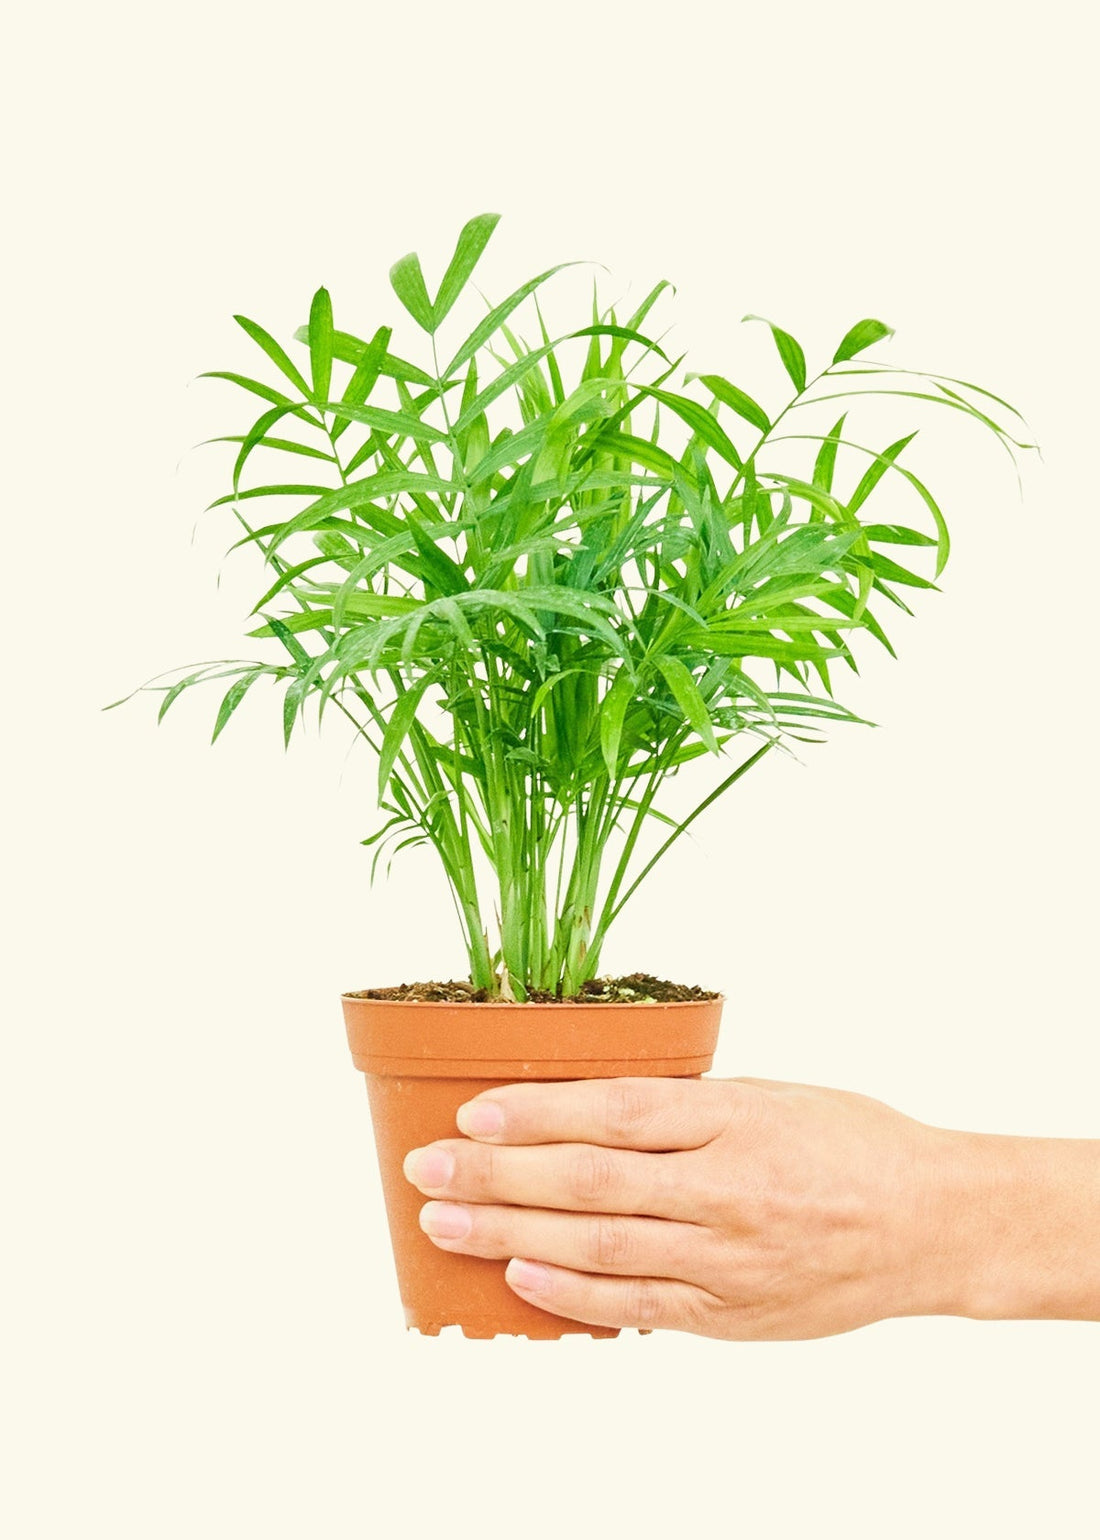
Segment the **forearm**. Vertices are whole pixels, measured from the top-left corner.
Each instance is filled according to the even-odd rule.
[[[1027,1138],[942,1131],[942,1186],[936,1250],[943,1265],[939,1268],[938,1312],[983,1319],[1066,1319],[1100,1321],[1100,1140]]]

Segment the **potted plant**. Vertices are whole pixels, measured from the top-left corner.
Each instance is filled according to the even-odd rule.
[[[454,1134],[456,1107],[483,1088],[517,1079],[700,1074],[712,1064],[722,997],[656,979],[659,964],[622,980],[600,974],[608,930],[661,857],[710,805],[774,750],[819,739],[829,724],[862,720],[833,697],[834,669],[856,667],[852,644],[862,634],[893,651],[880,620],[884,603],[908,611],[901,590],[933,588],[948,556],[948,526],[932,492],[900,461],[913,432],[876,451],[846,426],[854,398],[871,393],[936,403],[984,425],[1007,449],[1026,448],[989,414],[1015,410],[974,384],[864,361],[865,350],[892,334],[879,320],[859,320],[813,376],[796,339],[768,321],[789,386],[769,407],[719,373],[675,375],[681,363],[646,334],[662,281],[623,322],[593,299],[591,319],[551,338],[538,299],[557,266],[522,284],[458,341],[445,325],[498,221],[489,213],[468,222],[432,299],[414,253],[392,266],[392,289],[429,344],[420,363],[395,353],[388,324],[365,340],[335,329],[328,291],[313,296],[301,368],[261,325],[235,317],[281,377],[278,385],[215,370],[265,404],[237,444],[231,491],[222,497],[265,569],[250,636],[274,648],[266,661],[213,662],[140,687],[164,692],[158,719],[197,681],[230,680],[214,719],[214,740],[258,680],[280,687],[286,742],[311,703],[348,725],[374,751],[381,825],[367,837],[373,881],[383,850],[427,843],[439,855],[470,961],[468,980],[366,989],[341,997],[354,1062],[366,1074],[407,1323],[430,1333],[457,1322],[468,1335],[610,1333],[553,1317],[513,1295],[497,1262],[438,1251],[418,1229],[419,1197],[400,1173],[408,1149]],[[700,755],[716,760],[715,783],[687,816],[673,820],[658,803],[667,779]],[[923,526],[872,520],[867,507],[882,484],[895,484],[921,513]],[[844,403],[830,428],[812,431],[805,411],[820,401]],[[521,306],[534,311],[540,338],[533,346],[511,329]],[[261,459],[304,468],[255,483],[245,477]],[[930,577],[899,558],[929,549]],[[253,508],[293,509],[257,520]]]

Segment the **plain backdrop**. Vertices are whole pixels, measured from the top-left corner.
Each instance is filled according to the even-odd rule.
[[[158,730],[151,695],[104,715],[100,708],[164,668],[251,650],[240,638],[261,577],[223,512],[201,513],[228,485],[230,450],[192,445],[252,421],[245,398],[201,370],[268,368],[231,316],[241,310],[287,340],[323,282],[348,330],[392,324],[402,352],[417,342],[386,282],[390,263],[415,248],[434,284],[465,218],[489,208],[504,215],[476,277],[492,299],[557,260],[594,259],[608,301],[672,280],[659,313],[687,367],[718,369],[774,404],[785,384],[757,311],[793,331],[819,365],[859,316],[880,316],[897,330],[875,357],[980,382],[1022,409],[1043,450],[1023,455],[1023,492],[992,437],[952,414],[896,400],[866,428],[878,444],[920,426],[910,461],[942,499],[956,542],[942,585],[893,626],[898,662],[870,649],[841,698],[880,725],[845,728],[795,762],[770,758],[705,818],[623,916],[605,964],[718,987],[729,997],[716,1071],[848,1086],[940,1125],[1073,1137],[1100,1133],[1096,991],[1095,421],[1095,35],[1085,6],[800,4],[329,5],[76,6],[69,1],[9,22],[4,320],[7,1005],[2,1074],[4,1527],[14,1540],[472,1535],[926,1536],[1095,1536],[1100,1326],[910,1319],[811,1344],[726,1344],[676,1334],[545,1344],[406,1335],[393,1276],[363,1084],[350,1065],[337,998],[340,990],[464,970],[459,938],[430,853],[412,852],[371,892],[361,838],[374,827],[372,768],[337,729],[282,750],[276,697],[257,691],[212,750],[213,691],[182,700]],[[583,324],[590,268],[560,301]],[[903,489],[880,495],[895,519],[920,516]]]

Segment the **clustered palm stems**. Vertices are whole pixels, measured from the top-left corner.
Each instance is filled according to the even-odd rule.
[[[812,379],[798,341],[768,321],[792,393],[774,413],[721,374],[695,375],[703,400],[667,384],[680,364],[640,331],[666,284],[659,283],[623,324],[593,296],[592,323],[551,339],[535,292],[562,268],[545,270],[493,307],[440,366],[439,332],[488,241],[499,216],[483,214],[466,224],[433,302],[415,253],[397,262],[389,275],[398,299],[430,340],[430,367],[397,357],[386,325],[366,341],[334,328],[329,293],[320,288],[297,340],[308,346],[308,377],[269,333],[242,315],[235,318],[284,377],[280,387],[216,370],[267,405],[248,432],[213,441],[239,444],[228,504],[246,531],[237,545],[258,546],[271,581],[252,612],[280,653],[277,662],[222,661],[141,687],[165,691],[160,713],[199,679],[231,677],[213,729],[215,739],[257,679],[282,683],[286,740],[312,697],[338,708],[376,752],[382,825],[364,844],[383,849],[429,842],[442,861],[463,930],[474,986],[517,1000],[534,988],[570,995],[597,974],[609,927],[641,880],[698,815],[773,747],[817,738],[826,723],[861,720],[832,698],[830,664],[855,665],[849,638],[862,630],[893,651],[874,609],[881,600],[910,613],[897,589],[935,586],[896,559],[897,548],[934,547],[937,578],[948,556],[948,527],[928,488],[898,461],[913,432],[877,451],[851,439],[844,410],[826,434],[798,430],[804,407],[861,394],[897,395],[946,406],[987,426],[1008,449],[1025,448],[974,403],[1015,410],[979,387],[937,375],[850,361],[892,332],[878,320],[860,320]],[[686,817],[675,821],[655,805],[665,779],[700,754],[722,755],[744,733],[755,747]],[[922,502],[930,531],[864,519],[864,507],[888,472]],[[244,486],[244,471],[257,451],[304,460],[312,477]],[[776,449],[797,439],[817,444],[812,470],[800,477],[778,469]],[[255,527],[242,510],[259,499],[308,501],[293,516]],[[514,334],[508,321],[529,300],[539,321],[536,347]],[[840,448],[858,459],[855,486],[842,494],[834,478]],[[649,859],[638,841],[654,820],[670,831]],[[486,922],[485,867],[495,901],[495,946]],[[332,383],[338,362],[351,370],[342,389]],[[876,374],[894,377],[889,388],[864,386]],[[514,421],[496,423],[510,400]]]

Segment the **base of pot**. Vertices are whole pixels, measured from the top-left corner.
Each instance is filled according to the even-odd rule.
[[[617,1337],[620,1333],[618,1328],[585,1325],[562,1318],[559,1326],[547,1327],[541,1325],[535,1332],[502,1330],[498,1318],[485,1317],[481,1319],[466,1317],[460,1322],[453,1320],[431,1321],[417,1318],[417,1311],[405,1308],[406,1330],[417,1330],[422,1335],[436,1337],[446,1327],[459,1326],[465,1338],[476,1340],[487,1340],[500,1336],[524,1337],[528,1340],[558,1340],[568,1334],[586,1334],[593,1338],[604,1339]]]

